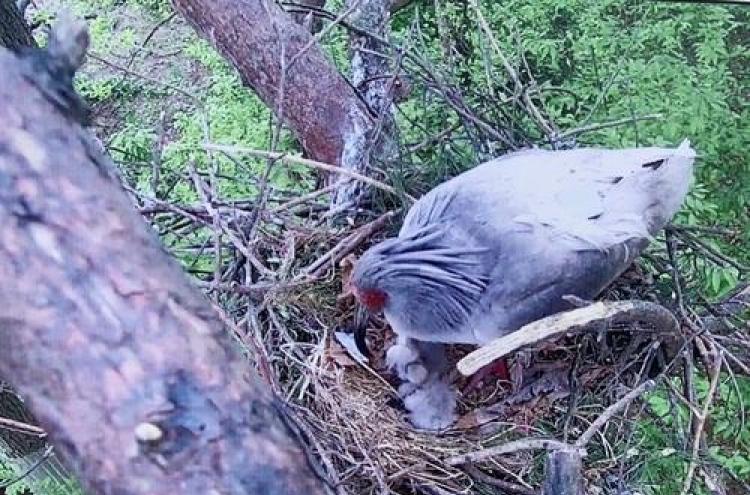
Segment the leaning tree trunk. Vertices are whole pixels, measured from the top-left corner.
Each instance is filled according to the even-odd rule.
[[[388,56],[389,47],[375,38],[388,39],[391,0],[345,0],[346,9],[352,9],[352,24],[358,28],[360,32],[351,32],[349,38],[349,52],[352,83],[362,94],[369,108],[376,116],[376,123],[368,141],[368,148],[363,154],[363,159],[366,165],[372,161],[385,166],[398,160],[398,150],[394,139],[395,123],[392,104],[395,92],[400,91],[401,80],[393,72],[394,67]],[[334,194],[333,203],[340,208],[346,207],[348,202],[355,201],[363,191],[361,183],[343,178]]]
[[[0,46],[14,49],[23,46],[34,45],[35,43],[30,30],[16,4],[16,0],[0,0]]]
[[[244,82],[250,86],[262,100],[295,134],[308,154],[312,159],[366,174],[367,166],[368,135],[374,128],[373,117],[354,89],[327,58],[306,29],[295,22],[276,2],[269,0],[170,0],[176,10],[238,70]],[[347,197],[338,199],[334,207],[345,201],[353,201],[361,189],[359,183],[356,188],[350,188]]]
[[[254,375],[207,299],[193,286],[178,264],[167,254],[120,187],[112,164],[82,125],[87,115],[72,89],[72,75],[82,62],[88,39],[80,24],[63,24],[44,50],[31,51],[21,59],[0,48],[0,221],[0,311],[0,376],[10,381],[27,402],[54,447],[90,494],[322,494],[330,491],[316,475],[291,426],[291,419],[281,402]]]
[[[47,443],[42,432],[37,429],[37,422],[15,390],[0,377],[0,464],[9,469],[13,477],[10,482],[17,480],[27,486],[35,493],[42,493],[53,488],[63,493],[73,493],[77,490],[76,481],[65,468]],[[21,11],[14,0],[0,0],[0,46],[14,50],[29,46],[37,46]]]

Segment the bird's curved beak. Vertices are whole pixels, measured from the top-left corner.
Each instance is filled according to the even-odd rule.
[[[366,334],[367,324],[369,320],[369,313],[363,305],[358,303],[355,310],[353,334],[356,345],[358,349],[364,356],[369,358],[372,356],[367,346],[366,339]]]

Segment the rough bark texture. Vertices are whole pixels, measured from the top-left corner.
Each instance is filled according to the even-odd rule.
[[[89,494],[328,494],[325,484],[313,474],[309,461],[293,434],[282,406],[254,376],[207,301],[165,251],[134,208],[114,177],[113,164],[103,155],[87,131],[68,117],[54,96],[56,88],[39,88],[50,78],[29,79],[29,71],[38,69],[40,64],[24,62],[0,48],[0,213],[0,301],[0,373],[24,398],[65,464],[72,468]]]
[[[383,164],[388,164],[397,158],[397,149],[392,139],[394,124],[392,110],[393,95],[397,82],[393,76],[389,59],[379,54],[388,55],[388,47],[370,36],[350,32],[349,43],[351,76],[353,85],[362,93],[369,108],[378,118],[376,128],[370,139],[369,148],[364,154],[365,166],[369,164],[371,158]],[[346,9],[354,9],[349,22],[366,32],[374,34],[382,38],[388,38],[391,0],[346,0]],[[342,177],[333,199],[335,205],[342,206],[356,198],[364,191],[362,184]]]
[[[22,46],[35,45],[35,43],[29,28],[22,14],[17,7],[15,0],[0,0],[0,45],[12,49]]]
[[[74,493],[76,489],[75,482],[54,453],[48,452],[48,445],[45,439],[36,434],[23,429],[0,425],[0,462],[12,471],[14,476],[23,479],[23,483],[36,493],[43,493],[44,488],[49,489],[54,486],[68,493]],[[11,0],[0,0],[0,46],[15,50],[24,47],[37,45],[23,16],[23,11],[29,2],[18,2]],[[0,420],[9,420],[33,426],[38,426],[36,420],[16,392],[6,383],[0,380]]]
[[[297,23],[272,0],[171,0],[176,10],[237,69],[242,78],[297,136],[311,159],[362,172],[366,166],[364,158],[369,133],[373,128],[373,122],[366,106],[351,86],[312,40],[310,33]]]

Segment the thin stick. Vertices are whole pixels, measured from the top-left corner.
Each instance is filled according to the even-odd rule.
[[[258,283],[247,285],[236,283],[221,283],[207,282],[199,280],[193,282],[198,288],[209,290],[249,296],[251,299],[259,301],[263,300],[264,296],[272,292],[287,290],[291,290],[306,283],[305,281],[291,282],[272,282]]]
[[[482,482],[499,488],[505,492],[514,493],[521,495],[539,495],[537,491],[522,485],[515,483],[497,479],[485,473],[474,466],[464,466],[464,470],[474,478]]]
[[[618,301],[616,302],[597,302],[585,307],[555,314],[530,323],[511,333],[494,340],[465,356],[456,365],[460,373],[464,376],[472,375],[482,367],[518,349],[534,343],[570,332],[599,328],[593,324],[600,323],[646,320],[664,334],[678,334],[679,325],[673,314],[659,304],[643,301]]]
[[[582,456],[586,455],[585,450],[554,439],[534,438],[529,438],[508,442],[500,445],[469,453],[450,457],[445,460],[446,464],[453,466],[463,464],[479,462],[494,457],[508,454],[524,450],[553,450],[576,451]]]
[[[274,214],[278,214],[293,207],[306,203],[331,192],[336,188],[336,184],[331,184],[320,189],[311,192],[291,200],[278,206],[269,211]]]
[[[687,474],[685,478],[681,495],[687,495],[691,487],[697,465],[699,451],[701,443],[701,439],[710,407],[712,403],[717,387],[723,360],[721,350],[718,354],[714,356],[714,360],[709,389],[700,415],[696,424],[691,455],[691,460],[689,465]]]
[[[286,164],[292,163],[302,165],[314,169],[344,175],[385,191],[397,196],[400,194],[393,187],[371,178],[353,171],[332,165],[279,152],[272,152],[236,146],[232,146],[213,144],[203,144],[203,149],[221,151],[227,153],[244,154],[274,160],[278,160]],[[413,197],[406,195],[409,200],[416,201]]]
[[[276,378],[269,365],[269,360],[268,355],[264,348],[250,332],[243,332],[240,328],[227,314],[219,305],[212,301],[211,303],[217,314],[225,325],[233,330],[236,335],[249,345],[253,352],[256,361],[258,365],[259,376],[270,386],[277,392],[281,390]]]
[[[643,116],[623,118],[616,120],[586,125],[563,132],[556,136],[558,140],[584,133],[590,132],[602,129],[614,127],[627,124],[636,121],[658,120],[664,117],[662,114],[651,114]]]
[[[394,211],[389,211],[376,219],[360,227],[354,232],[341,241],[335,246],[308,267],[295,281],[304,277],[309,277],[316,278],[322,275],[328,268],[336,263],[352,252],[363,242],[383,227],[397,213]]]
[[[608,407],[587,429],[579,438],[574,445],[578,448],[584,448],[602,426],[607,422],[620,410],[627,406],[634,400],[645,392],[654,388],[655,384],[655,380],[648,380],[629,392],[615,403]]]
[[[200,109],[204,108],[201,100],[194,95],[177,86],[167,83],[155,78],[144,75],[106,60],[106,59],[91,52],[88,52],[87,56],[111,68],[118,70],[135,77],[170,90],[177,92],[189,98],[198,105]]]
[[[194,183],[195,188],[205,207],[212,219],[221,230],[223,230],[234,246],[246,259],[250,261],[257,270],[261,273],[268,276],[274,273],[264,266],[260,262],[250,250],[246,244],[227,226],[221,217],[214,209],[206,193],[207,186],[198,175],[193,163],[187,162],[186,168],[190,177]]]
[[[46,432],[41,428],[27,423],[21,422],[6,418],[0,417],[0,429],[3,429],[36,436],[41,437],[46,436]]]

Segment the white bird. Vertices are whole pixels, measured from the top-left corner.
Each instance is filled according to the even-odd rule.
[[[557,151],[535,149],[511,153],[472,168],[432,189],[415,203],[407,214],[399,234],[368,249],[355,264],[349,281],[356,297],[369,311],[382,312],[397,337],[397,343],[387,351],[387,362],[404,382],[399,390],[414,426],[430,430],[444,429],[455,420],[456,394],[443,376],[446,366],[443,344],[462,343],[481,346],[528,323],[571,307],[562,297],[568,294],[591,300],[620,275],[677,212],[689,191],[696,153],[686,139],[677,148],[651,147],[620,149],[585,148]]]

